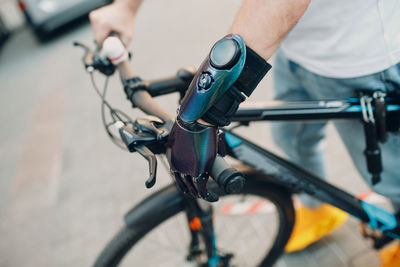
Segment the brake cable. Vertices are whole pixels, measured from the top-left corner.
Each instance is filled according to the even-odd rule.
[[[120,148],[126,151],[128,150],[121,139],[115,136],[110,130],[110,126],[114,125],[117,121],[121,121],[125,125],[129,124],[133,124],[132,119],[125,113],[119,110],[113,108],[105,98],[108,86],[109,79],[108,75],[106,78],[103,87],[103,92],[101,93],[99,88],[96,83],[93,73],[89,71],[93,87],[96,92],[101,99],[102,104],[101,107],[101,114],[103,126],[109,137],[114,144]],[[111,118],[113,122],[107,123],[105,113],[105,107],[109,108]],[[124,117],[125,119],[121,118]]]

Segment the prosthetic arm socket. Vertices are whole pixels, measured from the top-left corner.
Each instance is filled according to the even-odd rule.
[[[233,116],[236,112],[240,103],[244,101],[254,90],[258,84],[272,66],[251,49],[246,46],[242,38],[238,35],[231,34],[218,41],[212,48],[210,53],[198,70],[192,81],[179,109],[178,118],[182,123],[189,124],[193,123],[200,118],[216,126],[224,126],[229,125]]]

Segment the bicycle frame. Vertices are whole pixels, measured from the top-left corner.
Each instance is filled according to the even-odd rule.
[[[322,179],[308,171],[260,147],[231,131],[227,130],[225,134],[228,148],[228,155],[266,174],[276,178],[278,182],[297,192],[299,191],[304,192],[324,202],[328,203],[341,209],[369,224],[372,228],[377,229],[394,238],[400,239],[400,227],[399,222],[395,215],[384,209],[375,205],[365,202],[346,192],[328,183]],[[362,107],[353,99],[340,101],[323,101],[288,103],[277,102],[273,105],[264,103],[249,103],[241,108],[232,120],[244,124],[255,121],[276,120],[298,120],[335,119],[362,119]],[[400,105],[396,104],[388,104],[387,109],[389,119],[393,119],[393,124],[398,124],[400,120]]]

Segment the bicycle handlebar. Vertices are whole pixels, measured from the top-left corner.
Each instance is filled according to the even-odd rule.
[[[245,123],[249,121],[281,119],[312,119],[355,118],[359,118],[363,108],[356,111],[350,107],[359,105],[358,101],[354,101],[350,99],[341,101],[318,101],[317,106],[313,103],[291,104],[291,107],[275,108],[268,107],[264,108],[257,108],[249,107],[246,109],[239,109],[235,116],[234,120],[238,122]],[[129,97],[133,104],[147,114],[155,116],[161,119],[164,123],[163,127],[168,136],[170,130],[176,118],[166,112],[154,101],[152,97],[179,92],[182,99],[195,73],[194,69],[185,68],[179,70],[176,76],[150,81],[144,81],[130,88],[133,95],[129,94]],[[85,48],[84,62],[87,70],[92,71],[96,69],[106,75],[111,75],[115,69],[115,65],[119,73],[123,83],[130,79],[135,78],[129,63],[126,50],[122,43],[114,36],[114,39],[104,43],[104,51],[99,51],[93,52],[84,45],[78,43],[74,44]],[[244,179],[239,172],[229,166],[221,157],[217,157],[211,172],[211,175],[221,188],[227,193],[232,193],[240,191],[244,184]],[[390,108],[386,108],[386,99],[382,98],[385,105],[380,109],[389,115],[392,110],[399,114],[399,101],[395,99],[396,109]],[[381,126],[378,130],[386,132],[386,122],[392,120],[387,120],[384,115]],[[399,131],[400,126],[400,122],[394,122],[388,128]],[[137,143],[132,141],[127,148],[131,151],[135,151],[135,147]],[[384,134],[380,134],[381,139],[372,141],[384,141]],[[381,171],[369,171],[374,174]],[[366,132],[368,137],[372,135]],[[379,115],[381,112],[374,112]],[[375,127],[371,130],[375,132]],[[374,164],[368,164],[369,167]],[[167,140],[162,138],[159,140]],[[147,145],[151,145],[148,141]],[[105,43],[108,43],[107,48]]]

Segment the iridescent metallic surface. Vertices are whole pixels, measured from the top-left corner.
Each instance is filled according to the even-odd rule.
[[[180,189],[184,192],[196,198],[200,197],[208,201],[214,201],[218,200],[218,196],[209,192],[206,187],[209,176],[209,172],[214,162],[217,152],[217,128],[198,124],[197,120],[203,116],[226,92],[239,77],[244,67],[246,56],[246,47],[242,38],[237,35],[227,35],[213,46],[210,53],[195,75],[183,100],[178,113],[178,117],[171,131],[168,142],[167,156],[173,173]]]
[[[200,173],[205,172],[210,169],[217,153],[217,129],[213,127],[207,127],[200,131],[192,131],[185,129],[177,123],[175,123],[171,131],[168,142],[169,152],[173,151],[169,156],[169,160],[173,171],[177,171],[195,177]]]
[[[209,55],[202,64],[194,77],[182,102],[179,112],[180,119],[186,122],[193,122],[202,117],[206,112],[232,85],[236,81],[243,69],[245,63],[246,53],[246,47],[242,38],[238,35],[231,34],[226,36],[215,44]],[[220,58],[226,57],[227,68],[216,68],[211,65],[210,58],[211,54],[219,63],[225,61]],[[237,60],[232,50],[232,44],[239,46],[240,54]],[[230,56],[235,63],[233,66],[229,66]],[[230,45],[226,45],[226,39],[232,39]],[[209,84],[205,77],[210,77],[212,81]],[[207,89],[202,85],[207,82]]]
[[[179,123],[175,122],[169,137],[167,147],[167,156],[171,169],[174,174],[178,184],[182,191],[191,195],[194,197],[201,197],[210,201],[215,201],[213,196],[207,191],[206,184],[208,180],[208,170],[210,170],[215,159],[217,151],[217,129],[213,127],[204,127],[197,131],[193,131],[183,128]]]

